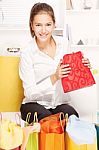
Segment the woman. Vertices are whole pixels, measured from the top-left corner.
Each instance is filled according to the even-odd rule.
[[[71,69],[68,64],[64,65],[62,65],[62,61],[63,55],[67,53],[66,52],[63,47],[63,38],[61,37],[53,36],[52,34],[55,28],[55,18],[53,10],[51,6],[45,3],[37,3],[32,7],[30,15],[30,31],[33,38],[31,42],[29,44],[26,49],[21,52],[20,67],[19,72],[21,80],[22,78],[23,84],[25,97],[21,106],[21,111],[22,119],[25,120],[28,112],[31,112],[33,116],[34,112],[38,112],[38,120],[40,120],[45,117],[59,112],[63,112],[64,114],[68,113],[69,116],[73,114],[77,115],[78,117],[78,114],[74,108],[69,105],[69,101],[70,101],[68,94],[63,92],[62,86],[61,83],[61,78],[66,77],[69,75]],[[82,60],[85,65],[89,66],[89,61],[87,60]],[[31,117],[30,122],[32,122],[33,118],[33,117]]]

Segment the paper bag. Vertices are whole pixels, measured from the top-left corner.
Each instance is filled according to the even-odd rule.
[[[58,114],[51,115],[42,119],[43,120],[40,120],[41,127],[41,131],[39,135],[39,149],[42,150],[64,150],[65,146],[64,148],[64,131],[65,123],[64,114],[62,113],[56,113]]]
[[[26,147],[26,150],[39,150],[38,145],[38,133],[36,132],[34,132],[30,134],[29,137]],[[32,125],[37,122],[38,122],[37,116],[37,112],[35,112],[34,117],[34,119],[33,124],[29,124],[29,120],[31,115],[31,113],[28,113],[27,115],[26,122],[26,126]]]

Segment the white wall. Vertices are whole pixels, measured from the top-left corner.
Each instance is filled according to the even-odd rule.
[[[31,36],[28,30],[5,30],[1,31],[0,29],[0,55],[6,55],[7,53],[6,49],[9,48],[21,48],[21,49],[25,47],[30,40],[31,38]],[[9,54],[10,56],[10,53]]]
[[[65,19],[66,23],[70,26],[71,30],[71,43],[75,45],[80,41],[78,40],[82,40],[85,45],[99,45],[99,20],[98,22],[99,14],[99,10],[95,11],[90,11],[92,10],[88,11],[86,10],[84,11],[80,11],[66,12],[66,15]]]
[[[82,51],[84,55],[85,58],[89,58],[89,59],[91,63],[92,68],[91,70],[95,79],[96,83],[96,84],[90,87],[88,87],[78,90],[74,91],[70,93],[71,99],[71,104],[76,108],[79,113],[81,118],[85,120],[85,118],[88,122],[88,120],[92,122],[97,122],[97,110],[99,110],[99,46],[88,46],[90,47],[86,46],[73,46],[75,47],[71,47],[71,51],[70,52]]]
[[[45,2],[51,5],[53,8],[55,12],[56,20],[56,24],[57,28],[63,28],[64,24],[64,11],[66,7],[65,6],[65,1],[63,0],[28,0],[30,1],[26,0],[4,0],[6,1],[1,0],[0,3],[0,38],[0,54],[2,53],[1,51],[6,49],[6,47],[17,47],[24,48],[25,46],[31,38],[31,36],[29,30],[29,19],[31,7],[37,2]],[[2,15],[3,13],[3,17],[2,19]],[[61,22],[60,20],[61,17]]]

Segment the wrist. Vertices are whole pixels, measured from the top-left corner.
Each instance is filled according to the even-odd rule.
[[[54,85],[58,79],[57,75],[55,74],[54,74],[50,76],[52,84]]]

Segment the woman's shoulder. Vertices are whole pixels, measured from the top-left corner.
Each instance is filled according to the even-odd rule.
[[[32,40],[31,40],[22,48],[21,53],[26,53],[30,54],[32,51],[32,54],[34,50],[35,52],[35,43],[33,38]]]

